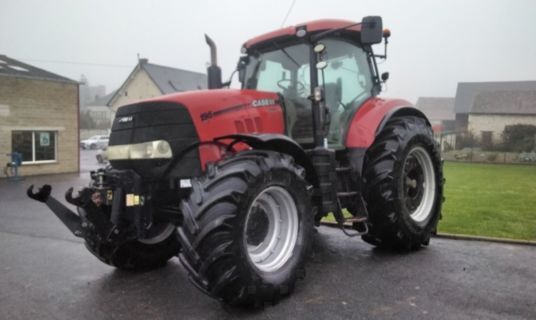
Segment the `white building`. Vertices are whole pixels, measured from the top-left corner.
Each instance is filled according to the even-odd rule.
[[[110,99],[107,104],[115,112],[118,107],[140,100],[159,96],[176,92],[205,89],[207,86],[207,78],[206,74],[153,64],[148,62],[148,59],[139,59],[139,62],[131,73],[122,85]]]
[[[497,144],[502,142],[502,134],[506,126],[510,125],[521,124],[536,125],[536,90],[524,91],[514,91],[500,90],[491,92],[482,92],[475,97],[474,103],[468,117],[468,129],[485,145]]]

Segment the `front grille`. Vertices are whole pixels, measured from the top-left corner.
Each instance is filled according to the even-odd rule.
[[[170,144],[174,157],[183,154],[185,149],[199,142],[196,130],[188,110],[182,105],[170,102],[145,102],[124,106],[118,109],[112,128],[109,145],[119,145],[132,144],[158,140],[165,140]],[[147,160],[112,160],[111,165],[117,169],[132,169],[142,176],[147,177],[160,176],[172,161],[159,159],[149,159]],[[172,162],[177,167],[170,169],[170,175],[177,177],[188,177],[197,175],[201,172],[198,152],[195,148],[183,155],[181,160]]]

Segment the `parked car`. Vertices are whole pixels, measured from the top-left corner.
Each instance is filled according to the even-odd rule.
[[[97,135],[81,141],[80,145],[82,149],[91,149],[91,150],[107,148],[109,140],[109,136],[105,135]]]

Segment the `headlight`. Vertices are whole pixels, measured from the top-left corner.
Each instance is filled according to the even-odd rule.
[[[171,148],[168,142],[163,140],[157,140],[143,143],[124,145],[109,146],[106,152],[106,154],[109,160],[116,160],[139,159],[167,159],[172,158],[172,153]]]

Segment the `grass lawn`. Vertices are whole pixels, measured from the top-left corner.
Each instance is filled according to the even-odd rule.
[[[443,217],[438,226],[438,231],[446,233],[494,237],[528,240],[536,241],[536,166],[467,163],[445,162],[444,167],[444,175],[446,179],[444,194],[446,198],[442,211]],[[331,222],[336,221],[330,213],[324,220]]]
[[[443,217],[438,226],[440,232],[530,240],[536,240],[536,166],[479,164],[465,163],[445,162],[444,169],[444,175],[446,179],[445,194],[446,200],[443,207]]]

